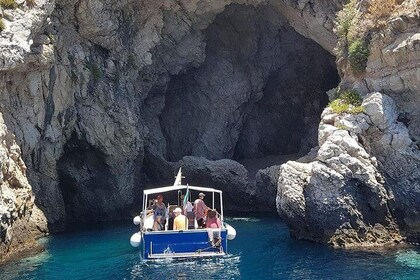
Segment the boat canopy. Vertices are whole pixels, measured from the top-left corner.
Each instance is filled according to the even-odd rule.
[[[175,186],[170,186],[157,188],[149,189],[143,191],[144,195],[148,195],[153,194],[166,192],[179,190],[183,189],[187,189],[206,192],[220,193],[221,195],[222,191],[220,190],[219,190],[212,188],[200,187],[196,186],[182,185],[177,185]]]

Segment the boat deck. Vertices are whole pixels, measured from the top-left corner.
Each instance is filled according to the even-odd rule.
[[[165,253],[149,254],[148,258],[151,259],[171,258],[195,258],[200,257],[200,258],[204,257],[208,257],[223,256],[227,254],[224,252],[187,252],[185,253]]]

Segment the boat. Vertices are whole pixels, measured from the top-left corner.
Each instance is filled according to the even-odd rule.
[[[228,244],[228,240],[233,240],[236,236],[236,230],[224,221],[223,204],[223,194],[221,190],[211,188],[185,185],[181,184],[182,176],[181,168],[179,170],[173,186],[169,186],[143,190],[143,199],[142,210],[139,215],[133,218],[133,223],[139,227],[139,231],[133,234],[130,240],[132,247],[141,247],[141,255],[143,259],[188,258],[219,257],[227,254]],[[190,217],[186,219],[185,229],[179,230],[174,230],[171,226],[171,220],[175,211],[177,212],[185,208],[187,201],[191,201],[192,193],[199,193],[211,198],[211,209],[216,215],[220,222],[220,228],[200,228],[194,217]],[[165,225],[161,230],[156,230],[154,217],[151,203],[157,203],[153,200],[158,195],[162,195],[166,198],[177,197],[176,201],[165,204],[167,211]],[[185,199],[180,199],[182,194]]]

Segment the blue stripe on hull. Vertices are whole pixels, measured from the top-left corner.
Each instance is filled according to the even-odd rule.
[[[162,254],[166,252],[169,253],[194,253],[198,251],[207,252],[219,252],[219,248],[213,248],[209,242],[208,234],[206,230],[187,230],[185,231],[145,232],[143,236],[143,258],[148,259],[152,249],[152,254]],[[227,252],[227,232],[225,228],[221,232],[223,252]]]

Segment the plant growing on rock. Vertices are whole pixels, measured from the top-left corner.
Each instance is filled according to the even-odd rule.
[[[340,38],[341,39],[348,40],[348,36],[351,29],[357,19],[357,13],[356,6],[357,2],[355,0],[351,0],[350,2],[345,5],[344,4],[343,10],[339,11],[337,14],[337,22],[335,31],[336,33]]]
[[[368,29],[361,24],[362,20],[361,14],[357,9],[358,0],[350,0],[337,15],[337,21],[335,31],[339,38],[335,51],[338,60],[343,59],[348,62],[351,70],[356,75],[363,73],[365,70],[369,53],[368,45],[365,39]]]
[[[371,16],[375,19],[379,19],[387,17],[389,17],[395,9],[396,5],[396,0],[372,0],[369,7],[369,12]]]
[[[0,0],[0,6],[5,9],[13,9],[17,8],[17,2],[16,4],[15,0]]]
[[[341,93],[339,98],[336,99],[331,102],[327,105],[331,108],[334,113],[340,114],[347,113],[352,114],[356,114],[363,113],[364,111],[364,107],[360,104],[362,104],[362,99],[359,93],[355,90],[349,90]]]
[[[358,38],[350,44],[348,51],[348,57],[349,63],[353,73],[356,74],[360,74],[364,72],[366,68],[368,58],[369,54],[369,50],[367,45],[364,41],[364,40]]]
[[[359,93],[355,90],[348,90],[341,93],[340,98],[341,99],[348,104],[350,104],[356,106],[360,106],[362,103],[362,98]]]

